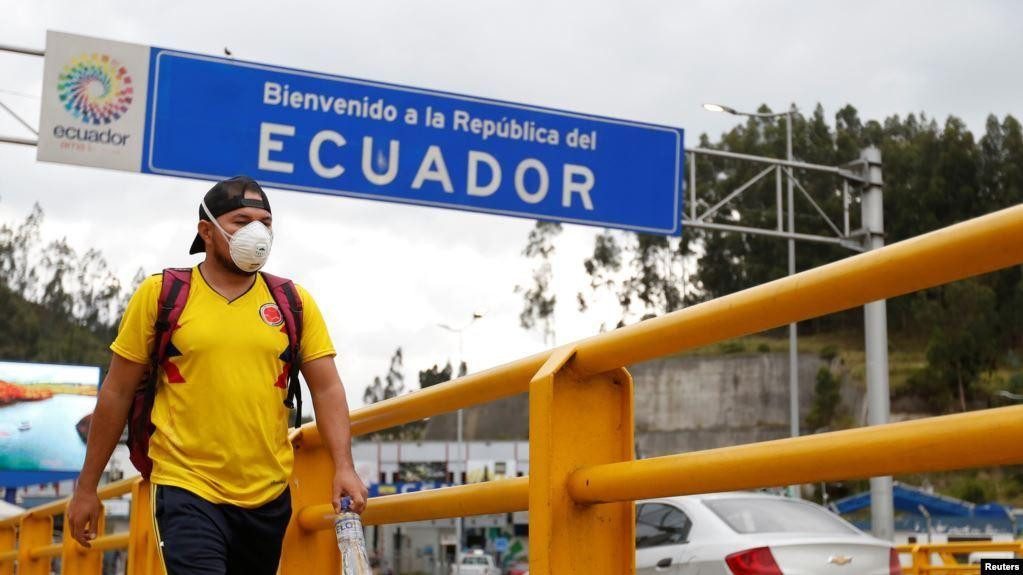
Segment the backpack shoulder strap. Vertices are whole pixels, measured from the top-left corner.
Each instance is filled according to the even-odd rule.
[[[156,367],[166,359],[166,349],[172,333],[177,326],[177,322],[186,304],[190,289],[191,273],[191,268],[168,268],[163,271],[163,279],[159,297],[157,318],[154,327],[154,345],[151,351],[151,359],[156,362]]]
[[[152,407],[155,397],[159,369],[166,359],[168,346],[188,297],[191,277],[191,268],[168,268],[162,271],[162,285],[158,299],[157,316],[154,326],[154,339],[150,354],[150,363],[143,390],[143,412],[148,414]],[[145,421],[136,422],[137,425],[148,425],[148,415]],[[135,430],[137,435],[141,437],[149,434],[141,434],[142,430]]]
[[[288,374],[287,396],[284,401],[285,406],[296,409],[294,426],[299,427],[301,423],[302,411],[302,398],[298,376],[301,363],[300,349],[303,327],[303,308],[301,299],[294,284],[291,280],[260,271],[266,283],[275,303],[280,310],[284,319],[284,325],[289,341],[289,353],[286,367]]]

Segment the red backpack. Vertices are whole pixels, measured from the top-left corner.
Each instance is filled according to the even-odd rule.
[[[168,361],[167,354],[173,332],[179,327],[177,323],[187,302],[192,272],[191,268],[168,268],[163,271],[163,282],[158,301],[158,312],[155,327],[154,343],[150,356],[150,365],[143,383],[135,393],[129,416],[128,427],[128,443],[131,461],[144,478],[148,479],[152,468],[152,461],[148,456],[149,440],[156,427],[151,423],[151,415],[158,379],[158,371]],[[302,414],[302,398],[298,378],[301,361],[299,353],[303,322],[302,302],[291,280],[260,272],[269,289],[274,301],[281,312],[289,342],[288,349],[279,356],[284,361],[287,380],[287,395],[283,405],[295,409],[295,427],[300,426]]]

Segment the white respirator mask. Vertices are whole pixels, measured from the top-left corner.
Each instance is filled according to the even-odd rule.
[[[201,206],[212,223],[228,241],[230,253],[232,260],[239,269],[246,272],[256,272],[264,266],[270,254],[273,240],[273,232],[260,221],[253,221],[247,224],[233,234],[228,234],[213,216],[203,200]]]

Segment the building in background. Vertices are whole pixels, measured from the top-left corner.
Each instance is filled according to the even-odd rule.
[[[466,441],[463,453],[455,441],[391,442],[356,441],[353,445],[353,456],[359,474],[368,485],[371,497],[431,489],[462,483],[473,483],[528,475],[529,455],[528,441]],[[456,519],[436,520],[366,528],[367,545],[374,559],[400,572],[416,572],[446,575],[456,553]],[[508,565],[526,558],[528,550],[528,512],[477,516],[464,518],[463,550],[479,549],[492,555],[500,565]]]

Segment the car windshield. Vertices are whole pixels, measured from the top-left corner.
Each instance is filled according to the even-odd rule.
[[[484,557],[468,556],[464,556],[461,564],[468,565],[488,565],[487,559]]]
[[[820,533],[853,534],[858,532],[827,511],[815,505],[800,501],[779,499],[753,498],[728,498],[703,501],[706,505],[735,531],[742,534],[757,533]]]

